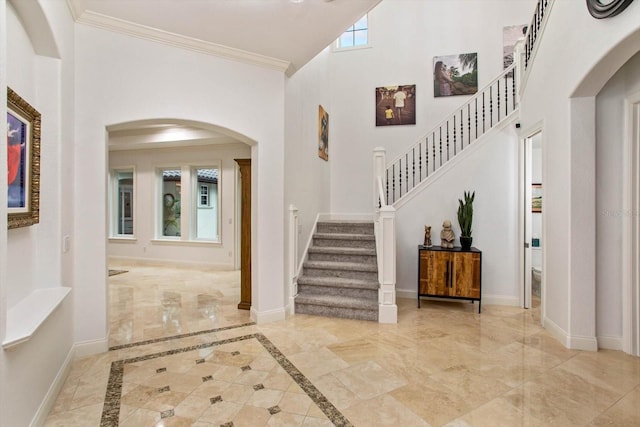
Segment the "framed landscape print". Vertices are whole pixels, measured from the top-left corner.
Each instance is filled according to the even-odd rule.
[[[376,88],[376,126],[403,125],[416,125],[416,84],[411,85],[389,86],[380,87]]]
[[[328,114],[321,105],[319,105],[318,126],[318,156],[324,160],[328,162],[328,148],[329,126],[329,118]]]
[[[40,148],[41,114],[11,89],[7,87],[7,131],[8,201],[8,229],[30,226],[39,222],[40,170]]]
[[[440,97],[460,95],[471,95],[476,93],[478,88],[478,57],[477,53],[466,53],[456,55],[438,56],[434,57],[434,97]]]

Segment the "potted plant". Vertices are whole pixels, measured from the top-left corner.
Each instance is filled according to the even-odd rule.
[[[472,240],[472,231],[473,209],[473,203],[475,196],[475,190],[473,193],[465,191],[464,194],[464,201],[460,198],[457,214],[459,225],[461,229],[460,242],[463,250],[468,250],[471,248]]]

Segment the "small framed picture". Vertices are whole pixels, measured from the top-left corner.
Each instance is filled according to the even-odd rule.
[[[328,114],[321,105],[319,105],[318,126],[318,155],[322,160],[328,161],[328,148],[329,126],[329,116]]]
[[[538,183],[534,183],[532,186],[532,199],[531,204],[533,213],[542,213],[542,184]]]

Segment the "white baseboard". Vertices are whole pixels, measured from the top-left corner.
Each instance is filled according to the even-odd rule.
[[[548,318],[544,318],[543,323],[543,327],[555,338],[563,345],[569,349],[569,337],[567,333],[554,322]]]
[[[569,336],[569,347],[570,349],[590,351],[598,351],[598,342],[595,336],[594,337],[582,336]]]
[[[519,297],[496,295],[482,295],[482,305],[486,305],[516,306],[515,307],[521,306]]]
[[[250,312],[250,316],[251,320],[258,324],[268,323],[285,320],[286,318],[286,312],[285,308],[283,308],[261,312],[256,311],[252,306]]]
[[[603,349],[616,350],[622,351],[623,349],[622,341],[622,337],[618,336],[598,336],[597,339],[598,347]]]
[[[482,305],[491,305],[514,306],[520,306],[520,301],[518,297],[507,296],[493,295],[482,295]],[[417,290],[396,289],[396,298],[409,299],[413,299],[417,300]],[[436,298],[439,300],[443,300],[447,301],[449,299],[443,298]],[[450,299],[449,301],[462,301],[460,300]]]
[[[555,338],[562,344],[569,349],[589,351],[598,351],[598,342],[595,336],[593,337],[586,336],[570,335],[549,318],[545,318],[543,322],[543,327]]]
[[[30,423],[30,427],[43,426],[45,421],[45,420],[55,404],[57,397],[65,382],[71,369],[72,363],[75,357],[75,347],[72,346],[42,401],[39,407]]]
[[[74,344],[74,358],[78,358],[86,356],[100,353],[108,351],[108,338],[101,339],[81,342]]]
[[[118,256],[108,256],[108,262],[111,267],[117,267],[122,265],[127,266],[166,267],[170,268],[201,269],[207,269],[217,271],[230,271],[235,269],[233,264],[219,264],[200,262],[158,259],[134,257]]]
[[[408,299],[412,299],[417,300],[417,292],[416,290],[396,289],[396,300],[397,298]]]

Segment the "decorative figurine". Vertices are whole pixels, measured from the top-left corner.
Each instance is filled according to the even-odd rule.
[[[432,247],[431,236],[431,226],[429,226],[425,225],[424,244],[425,247]]]
[[[451,227],[451,223],[448,219],[443,222],[443,228],[440,234],[441,240],[441,248],[453,248],[454,246],[455,236],[454,232]]]

